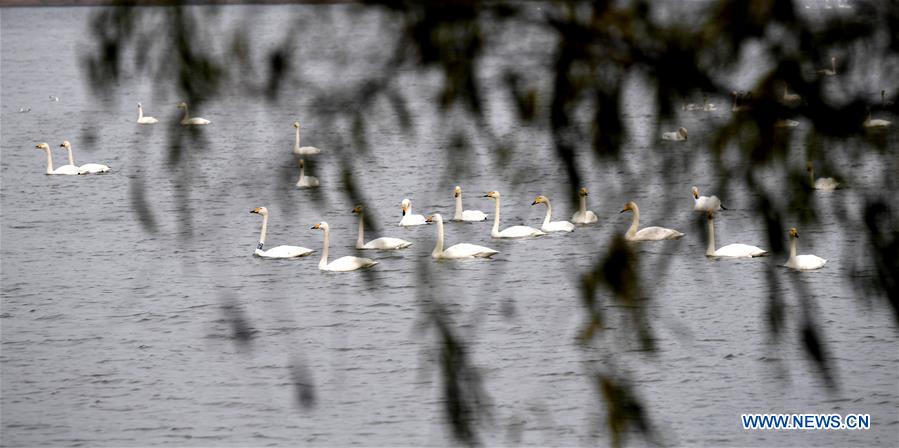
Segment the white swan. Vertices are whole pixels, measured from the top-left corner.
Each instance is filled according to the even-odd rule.
[[[711,211],[728,210],[722,204],[720,199],[716,196],[700,196],[699,190],[696,186],[692,186],[692,194],[694,198],[694,211]]]
[[[706,256],[711,257],[724,257],[741,258],[758,257],[767,254],[767,251],[754,246],[738,243],[730,244],[716,250],[715,245],[714,213],[711,211],[707,211],[708,223],[708,230],[709,236]]]
[[[265,258],[291,258],[302,257],[310,254],[315,251],[304,247],[284,245],[278,246],[264,251],[264,245],[266,237],[269,213],[266,207],[259,207],[250,211],[251,214],[258,214],[263,217],[263,221],[258,244],[253,255]]]
[[[549,199],[539,194],[532,203],[532,206],[541,203],[545,203],[547,209],[545,218],[540,229],[544,232],[551,232],[562,231],[569,232],[573,231],[575,227],[571,222],[565,221],[551,221],[552,208]]]
[[[869,108],[867,116],[862,125],[866,128],[883,128],[891,126],[892,123],[890,121],[882,119],[872,119],[870,110]]]
[[[96,174],[108,172],[110,169],[107,165],[91,163],[79,166],[78,167],[78,174]],[[59,146],[67,150],[69,159],[70,165],[75,165],[74,160],[73,153],[70,142],[66,140],[61,144]]]
[[[649,241],[675,239],[682,237],[684,234],[676,230],[660,227],[649,227],[638,230],[640,214],[637,205],[632,201],[626,203],[621,213],[628,211],[632,211],[634,216],[632,223],[625,235],[625,239],[632,241]]]
[[[832,57],[831,60],[831,66],[828,70],[828,68],[819,69],[816,73],[826,76],[832,76],[836,75],[836,69],[835,65],[836,61],[836,57]]]
[[[516,238],[538,236],[546,235],[543,231],[527,226],[523,226],[519,225],[506,228],[501,231],[499,231],[501,201],[499,192],[495,191],[492,191],[485,194],[484,197],[489,197],[495,199],[495,214],[494,221],[491,232],[491,237],[496,238]]]
[[[668,132],[664,132],[662,135],[662,140],[669,141],[683,141],[688,139],[688,133],[686,128],[682,127],[676,131]]]
[[[801,101],[801,96],[797,94],[789,93],[788,86],[784,81],[783,85],[784,89],[783,90],[783,94],[781,100],[782,103],[788,105],[798,105]]]
[[[709,103],[707,97],[707,95],[703,95],[703,106],[702,110],[707,112],[712,111],[717,111],[717,106],[713,103]]]
[[[579,210],[572,215],[571,221],[576,224],[590,224],[598,222],[598,217],[594,212],[587,210],[586,201],[588,194],[588,190],[583,187],[579,191],[579,197],[580,203]]]
[[[818,269],[824,266],[827,260],[815,255],[796,255],[796,240],[800,237],[796,229],[797,228],[790,228],[790,251],[789,258],[784,265],[785,266],[797,270],[811,270]]]
[[[812,162],[808,162],[807,167],[807,171],[809,174],[809,178],[810,184],[813,189],[825,191],[832,191],[839,187],[840,183],[833,178],[820,178],[816,180],[814,177],[814,170]]]
[[[791,128],[799,126],[799,122],[794,120],[788,119],[778,119],[774,124],[775,127],[780,128]]]
[[[52,159],[51,151],[49,145],[46,143],[40,143],[34,147],[45,151],[47,155],[47,164],[46,175],[77,175],[78,171],[77,167],[73,165],[67,165],[54,169]]]
[[[365,243],[364,238],[364,215],[362,206],[358,205],[351,212],[359,216],[358,235],[356,245],[356,249],[365,249],[388,250],[402,249],[411,246],[411,242],[399,238],[383,237],[378,238]]]
[[[322,255],[319,265],[319,269],[325,271],[344,272],[367,268],[379,263],[371,259],[351,256],[345,256],[337,259],[328,264],[329,244],[329,227],[327,222],[319,222],[310,228],[324,230],[324,239]]]
[[[139,114],[137,121],[138,124],[154,124],[158,122],[156,118],[149,116],[144,116],[142,107],[141,103],[137,103],[138,110]]]
[[[318,154],[322,151],[318,148],[309,146],[301,147],[300,144],[300,122],[296,120],[293,124],[296,130],[295,133],[295,144],[293,149],[293,153],[297,155],[313,155]]]
[[[498,253],[498,251],[482,246],[466,243],[462,243],[456,244],[444,250],[444,228],[441,214],[435,214],[427,218],[428,222],[437,222],[438,236],[436,245],[432,253],[432,257],[436,259],[454,259],[477,258],[488,258]]]
[[[189,115],[188,105],[184,102],[181,102],[177,107],[184,110],[184,115],[180,123],[183,125],[206,125],[212,122],[208,120],[203,118],[196,117],[192,118]]]
[[[417,215],[413,214],[412,209],[411,201],[407,198],[402,200],[401,204],[402,214],[402,218],[399,224],[401,226],[410,226],[423,225],[427,223],[425,217],[422,215]]]
[[[477,210],[463,210],[462,201],[462,191],[460,186],[456,186],[454,189],[455,205],[455,212],[453,220],[456,221],[484,221],[487,219],[487,215],[481,211]]]
[[[317,177],[311,176],[305,176],[304,171],[304,160],[300,159],[298,164],[300,175],[295,187],[306,188],[319,187],[320,183]]]

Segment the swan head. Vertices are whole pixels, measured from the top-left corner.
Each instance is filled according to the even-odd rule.
[[[532,205],[534,205],[542,203],[548,203],[548,198],[542,195],[538,195],[532,203]]]
[[[809,161],[807,164],[807,166],[806,170],[811,173],[813,170],[813,162]]]
[[[618,213],[623,213],[627,211],[635,211],[638,209],[636,203],[632,201],[628,201],[624,206],[624,208]]]
[[[293,127],[295,128],[299,128],[300,126],[300,125],[299,121],[295,121],[294,123],[293,121]]]
[[[678,133],[686,140],[688,137],[688,132],[686,128],[684,127],[682,127],[678,129]]]
[[[492,198],[496,199],[499,199],[500,197],[500,193],[497,191],[490,191],[483,196],[486,197]]]
[[[324,222],[314,224],[311,228],[311,229],[324,230],[328,230],[329,228],[328,223]]]
[[[138,101],[137,106],[139,109],[142,108],[142,104],[139,102]]]
[[[711,221],[712,220],[714,219],[714,215],[713,211],[709,210],[707,212],[707,219]]]
[[[454,197],[460,197],[462,193],[461,187],[459,186],[455,186],[454,191]]]
[[[38,149],[47,150],[47,152],[50,148],[48,144],[46,143],[40,143],[34,146]]]
[[[426,222],[430,223],[435,222],[441,223],[443,222],[442,217],[440,214],[434,214],[426,217]]]
[[[692,194],[695,200],[699,198],[699,189],[695,186],[693,186],[692,189]]]
[[[579,189],[579,195],[580,197],[584,197],[588,196],[588,192],[587,188],[583,187]]]
[[[402,200],[401,204],[401,208],[403,212],[403,216],[411,207],[411,201],[407,198],[406,198]]]
[[[68,149],[71,149],[71,145],[69,141],[68,140],[64,140],[59,146],[60,147]]]
[[[795,227],[790,229],[789,234],[791,238],[799,238],[799,235],[797,230]]]
[[[299,168],[302,169],[304,168],[305,164],[304,165],[304,161],[305,160],[301,159],[299,161]]]
[[[362,205],[356,205],[352,211],[353,214],[357,215],[361,215],[363,211],[363,209]]]
[[[268,215],[268,211],[266,207],[258,207],[250,211],[251,214],[257,214],[265,216]]]
[[[185,109],[187,108],[187,104],[184,102],[180,102],[177,107],[180,109]]]

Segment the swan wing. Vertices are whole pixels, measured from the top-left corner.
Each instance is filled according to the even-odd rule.
[[[537,236],[541,236],[546,234],[542,231],[528,226],[523,226],[519,225],[506,228],[498,233],[497,237],[502,238],[515,238]]]
[[[328,271],[343,272],[367,268],[376,265],[378,262],[368,258],[363,258],[351,256],[345,256],[335,260],[327,265],[323,269]]]
[[[444,251],[441,258],[472,258],[476,257],[481,258],[488,258],[499,252],[497,251],[483,246],[466,243],[459,243],[448,248]]]
[[[146,117],[146,116],[142,118],[137,120],[137,123],[142,124],[154,124],[158,122],[157,118],[151,117]]]
[[[307,256],[315,251],[304,247],[284,245],[282,245],[263,251],[258,249],[255,251],[255,255],[265,258],[293,258]]]
[[[795,257],[795,262],[791,265],[787,265],[790,267],[801,270],[811,270],[818,269],[824,266],[827,260],[822,258],[815,255],[799,255]]]
[[[206,125],[212,123],[209,120],[197,117],[193,117],[195,118],[190,118],[186,120],[182,120],[180,124],[187,125]]]
[[[561,231],[570,232],[574,230],[575,226],[571,222],[565,221],[554,221],[542,226],[541,230],[545,232],[556,232]]]
[[[313,155],[318,154],[322,151],[316,147],[307,146],[302,147],[293,147],[293,153],[297,155]]]
[[[487,215],[484,212],[476,210],[465,210],[462,214],[462,221],[484,221],[487,219]]]
[[[694,210],[701,211],[717,211],[721,210],[721,203],[720,199],[716,196],[701,196],[694,201]]]
[[[296,186],[301,188],[308,187],[319,187],[320,183],[317,177],[311,176],[305,176],[302,180],[298,180]]]
[[[818,190],[829,191],[835,190],[839,186],[839,182],[838,182],[833,178],[820,178],[815,181],[814,188]]]
[[[79,174],[79,168],[74,165],[63,165],[63,166],[56,168],[53,172],[54,175],[75,175]]]
[[[630,240],[639,241],[649,241],[660,240],[677,239],[683,236],[684,234],[678,231],[671,229],[653,226],[654,227],[647,227],[636,232],[633,237],[629,238]]]
[[[768,252],[755,246],[737,243],[727,245],[715,251],[715,256],[720,257],[728,257],[743,258],[763,256]]]
[[[91,163],[83,165],[78,168],[78,174],[95,174],[108,172],[110,170],[108,166],[101,164],[97,164]]]
[[[403,217],[399,224],[402,226],[411,226],[422,225],[426,224],[425,216],[421,215],[414,215],[410,214]]]
[[[381,237],[368,242],[361,248],[364,249],[387,250],[402,249],[411,246],[411,242],[399,238],[385,237]]]
[[[571,222],[578,224],[591,224],[597,222],[598,218],[594,212],[588,210],[583,214],[579,211],[574,213],[572,216]]]

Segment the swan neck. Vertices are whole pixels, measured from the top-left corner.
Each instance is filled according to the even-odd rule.
[[[814,174],[813,169],[811,170],[809,170],[809,179],[810,185],[813,189],[815,185],[815,183]]]
[[[500,212],[500,198],[497,196],[495,206],[495,216],[493,225],[491,233],[493,237],[499,234]]]
[[[632,211],[633,211],[633,216],[632,223],[627,232],[627,236],[628,235],[632,236],[636,234],[638,228],[640,216],[639,209],[635,207]]]
[[[586,203],[586,196],[581,196],[580,199],[580,205],[579,210],[582,215],[585,215],[586,213],[587,208]]]
[[[139,115],[138,120],[140,120],[144,117],[143,116],[142,106],[138,106]]]
[[[329,229],[325,228],[324,231],[324,238],[322,256],[319,265],[320,268],[325,268],[328,264],[329,239]]]
[[[299,164],[299,173],[300,171],[299,181],[305,180],[304,179],[304,167],[302,159]]]
[[[46,151],[47,155],[47,174],[53,174],[53,170],[54,171],[52,158],[51,151],[48,150]]]
[[[463,212],[462,200],[461,195],[461,194],[455,198],[455,210],[454,219],[457,220],[462,220]]]
[[[259,240],[260,250],[262,245],[264,245],[266,238],[268,219],[268,214],[264,214],[266,215],[263,215],[263,220],[260,235]]]
[[[184,114],[182,120],[183,121],[187,121],[189,118],[189,113],[188,108],[186,105],[184,108]]]
[[[795,238],[791,238],[790,246],[789,259],[792,260],[796,258],[796,251],[797,251],[796,247],[797,243]]]
[[[543,225],[547,225],[551,222],[551,218],[552,210],[551,204],[547,199],[546,204],[547,208],[545,218],[543,224]]]
[[[441,256],[443,252],[444,248],[444,228],[442,220],[437,220],[438,235],[436,244],[434,249],[431,255],[436,258]]]
[[[360,249],[364,247],[364,215],[360,213],[360,217],[358,227],[358,236],[356,244],[356,247]]]
[[[69,164],[74,166],[75,165],[72,148],[68,147],[67,148]]]
[[[706,253],[707,256],[712,256],[716,253],[715,245],[716,247],[715,236],[714,219],[708,219],[708,245]]]
[[[297,128],[296,126],[295,139],[295,147],[298,148],[300,147],[300,130],[299,125]]]

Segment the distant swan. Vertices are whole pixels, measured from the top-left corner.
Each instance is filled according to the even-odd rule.
[[[811,270],[818,269],[824,266],[827,260],[815,255],[796,255],[796,240],[800,237],[796,229],[797,228],[790,228],[790,251],[789,258],[784,266],[797,270]]]
[[[488,258],[498,253],[498,251],[482,246],[466,243],[462,243],[456,244],[444,250],[444,229],[442,217],[439,213],[427,218],[428,222],[437,222],[438,236],[436,245],[432,253],[432,257],[436,259],[453,259],[476,258]]]
[[[836,57],[832,57],[831,60],[831,66],[828,70],[828,68],[819,69],[816,73],[826,76],[832,76],[836,75],[836,69],[835,65],[836,61]]]
[[[814,177],[814,170],[812,162],[808,162],[807,167],[807,171],[809,174],[809,182],[813,189],[825,191],[832,191],[839,187],[840,183],[833,178],[820,178],[816,180]]]
[[[683,141],[688,139],[688,133],[686,128],[682,127],[676,131],[668,132],[664,132],[662,135],[662,140],[669,141]]]
[[[575,227],[571,222],[565,221],[551,221],[552,207],[548,198],[544,196],[540,195],[535,198],[531,206],[542,203],[546,204],[547,211],[541,227],[542,232],[551,232],[562,231],[569,232],[573,231]]]
[[[591,224],[598,221],[597,215],[594,212],[587,210],[586,200],[588,195],[588,191],[586,187],[579,190],[580,203],[579,210],[573,214],[571,221],[576,224]]]
[[[304,175],[304,160],[300,159],[298,164],[300,176],[296,184],[297,187],[303,188],[307,188],[318,187],[320,183],[317,177]]]
[[[212,123],[208,120],[203,118],[196,117],[192,118],[189,115],[188,105],[184,102],[181,102],[177,107],[184,110],[184,115],[180,123],[183,125],[204,125]]]
[[[351,211],[359,217],[358,232],[358,236],[356,244],[356,249],[364,249],[389,250],[402,249],[411,246],[411,242],[399,238],[383,237],[378,238],[365,243],[364,238],[364,215],[362,205],[358,205]]]
[[[422,225],[426,224],[426,218],[422,215],[417,215],[413,214],[412,209],[411,201],[407,198],[402,200],[401,206],[402,212],[402,218],[399,224],[401,226],[411,226]]]
[[[93,163],[89,163],[84,165],[78,166],[78,174],[95,174],[106,173],[111,169],[106,165]],[[75,166],[74,160],[73,153],[70,142],[66,140],[61,144],[59,146],[67,150],[70,164]]]
[[[295,133],[295,144],[293,149],[293,153],[297,155],[313,155],[318,154],[322,151],[319,148],[310,146],[302,147],[300,145],[300,122],[296,120],[293,124],[296,130]]]
[[[310,227],[313,229],[320,229],[324,231],[324,239],[322,255],[319,265],[319,269],[325,271],[344,272],[367,268],[379,263],[371,259],[351,256],[345,256],[337,259],[328,264],[329,244],[329,227],[327,222],[321,222]]]
[[[788,105],[798,105],[801,101],[801,97],[797,94],[789,93],[788,87],[786,83],[783,83],[783,94],[781,100],[782,103]]]
[[[47,155],[47,162],[46,175],[77,175],[78,171],[77,167],[73,165],[66,165],[58,168],[54,170],[52,159],[51,151],[49,145],[46,143],[40,143],[34,147],[45,151]]]
[[[250,211],[251,214],[258,214],[263,217],[263,221],[259,241],[253,255],[265,258],[291,258],[302,257],[310,254],[315,251],[304,247],[284,245],[278,246],[264,251],[264,245],[266,237],[269,213],[266,207],[259,207]]]
[[[737,243],[727,245],[719,249],[715,250],[715,240],[714,213],[711,211],[707,211],[708,225],[708,230],[709,236],[706,256],[713,257],[728,257],[739,258],[758,257],[766,254],[768,252],[755,246]]]
[[[775,127],[780,128],[788,128],[797,127],[799,124],[799,122],[794,120],[788,119],[778,119],[774,124]]]
[[[639,209],[633,201],[625,203],[624,209],[620,213],[628,211],[632,211],[634,216],[631,225],[625,235],[625,239],[632,241],[650,241],[659,240],[678,239],[685,234],[675,230],[661,227],[649,227],[638,230],[640,216]]]
[[[462,201],[462,191],[460,186],[456,186],[454,189],[455,205],[455,212],[453,220],[456,221],[484,221],[487,219],[487,215],[481,211],[477,210],[463,210]]]
[[[483,196],[495,199],[495,214],[493,226],[491,232],[491,236],[494,238],[516,238],[536,236],[541,236],[546,234],[542,231],[528,226],[523,226],[519,225],[506,228],[501,231],[499,231],[501,201],[499,192],[495,191],[490,191]]]
[[[138,124],[154,124],[158,122],[156,118],[149,116],[144,116],[142,107],[141,103],[137,103],[138,110],[139,114],[137,121]]]
[[[887,120],[881,119],[872,119],[870,110],[868,110],[868,113],[863,125],[866,128],[883,128],[891,126],[891,122]]]
[[[699,190],[696,186],[692,186],[692,194],[694,198],[694,211],[711,211],[728,210],[722,204],[720,199],[716,196],[700,196]]]

